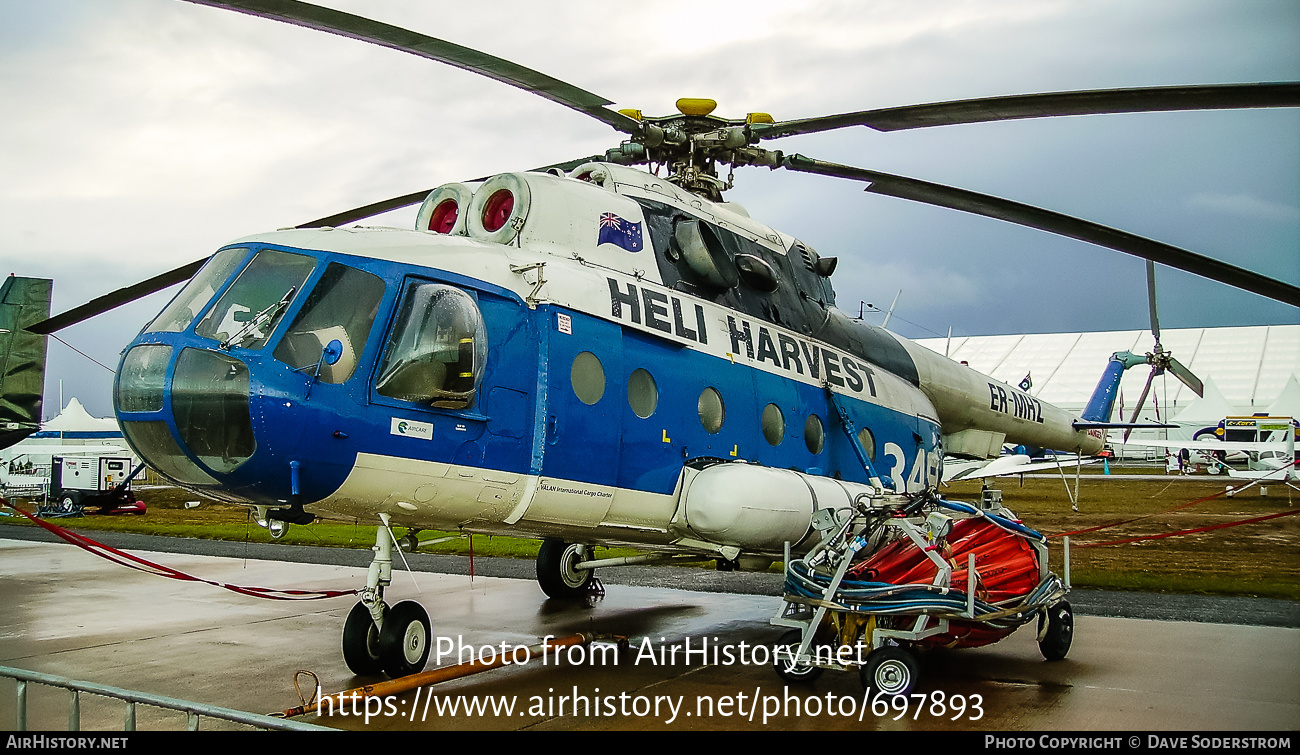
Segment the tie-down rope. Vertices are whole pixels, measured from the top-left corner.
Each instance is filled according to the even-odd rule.
[[[357,594],[359,590],[329,590],[323,591],[267,588],[234,585],[200,578],[116,549],[79,534],[43,520],[10,504],[0,501],[33,522],[67,542],[91,553],[123,566],[147,573],[183,581],[199,582],[253,597],[277,600],[316,600]]]

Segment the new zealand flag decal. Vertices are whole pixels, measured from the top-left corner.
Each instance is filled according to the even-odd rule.
[[[630,252],[637,252],[641,250],[643,245],[641,223],[633,223],[620,217],[613,213],[603,213],[600,218],[599,227],[598,246],[609,242]]]

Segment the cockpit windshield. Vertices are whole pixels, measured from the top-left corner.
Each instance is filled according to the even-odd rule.
[[[415,282],[409,287],[393,329],[376,385],[377,392],[387,397],[450,409],[464,409],[473,405],[487,356],[486,330],[479,310],[473,298],[462,290],[442,284]]]
[[[194,331],[200,336],[216,340],[222,348],[241,347],[257,350],[262,347],[314,268],[317,260],[309,256],[273,250],[260,250]]]
[[[383,281],[376,276],[338,263],[330,263],[291,326],[274,350],[274,357],[296,369],[316,368],[320,382],[335,384],[347,381],[356,369],[359,357],[375,319],[385,289]]]
[[[220,251],[211,258],[167,306],[142,332],[179,332],[186,329],[211,300],[218,288],[225,282],[247,255],[249,250],[244,248],[233,248]]]

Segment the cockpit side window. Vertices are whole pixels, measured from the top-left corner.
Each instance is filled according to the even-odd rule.
[[[374,275],[337,263],[330,263],[292,324],[273,352],[276,358],[296,369],[306,369],[319,365],[318,380],[333,384],[343,383],[352,376],[371,330],[384,292],[383,280]],[[327,357],[326,349],[337,342]]]
[[[262,348],[318,261],[313,257],[274,250],[261,250],[198,325],[195,332],[200,336],[219,341],[222,348],[241,347],[249,349]]]
[[[481,314],[473,298],[464,291],[450,286],[426,282],[414,282],[408,289],[391,334],[376,384],[377,393],[392,398],[447,409],[464,409],[473,406],[486,361],[487,351],[486,331]]]
[[[219,252],[206,262],[200,270],[167,306],[142,332],[179,332],[185,330],[210,301],[218,288],[225,282],[247,255],[249,250],[244,248],[231,248]]]

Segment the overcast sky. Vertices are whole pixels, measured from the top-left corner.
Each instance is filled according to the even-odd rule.
[[[175,0],[0,0],[0,272],[55,278],[55,311],[209,254],[234,238],[444,183],[602,152],[620,141],[613,130],[564,107],[469,73],[364,43]],[[767,2],[435,2],[431,0],[332,0],[326,4],[502,56],[648,114],[670,113],[678,96],[713,97],[728,118],[763,110],[780,120],[879,107],[1018,93],[1118,87],[1300,80],[1300,4],[1292,0],[1074,0]],[[764,146],[994,194],[1128,230],[1300,285],[1300,113],[1296,109],[1095,116],[943,127],[888,134],[857,128],[768,142]],[[842,261],[833,279],[842,309],[856,313],[861,300],[884,308],[902,290],[891,328],[907,336],[1138,329],[1148,327],[1143,263],[1135,257],[991,220],[861,192],[860,184],[747,167],[728,198],[746,205],[753,216]],[[1158,269],[1162,327],[1300,323],[1300,310],[1167,268]],[[51,340],[46,415],[55,413],[60,387],[100,417],[111,413],[110,372]],[[122,348],[171,295],[169,291],[59,334],[74,346],[114,369]],[[410,226],[414,210],[370,222]]]

